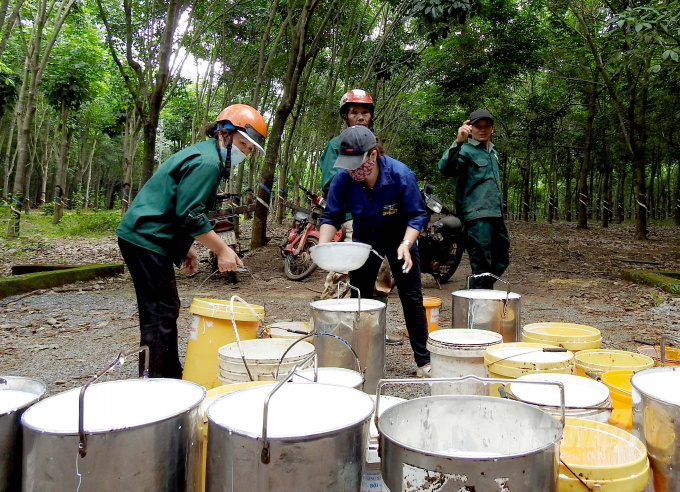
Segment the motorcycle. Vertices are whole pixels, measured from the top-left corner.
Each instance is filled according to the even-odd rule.
[[[208,213],[208,218],[215,232],[221,237],[223,241],[241,257],[247,250],[241,248],[238,242],[238,225],[239,215],[254,212],[255,208],[254,204],[243,206],[240,205],[240,194],[218,193],[216,198],[215,208]],[[218,269],[217,258],[212,251],[209,254],[209,262],[213,271]],[[236,283],[237,279],[235,274],[231,274],[230,279],[232,283]]]
[[[465,248],[465,237],[464,226],[461,220],[440,201],[436,196],[422,192],[426,211],[428,215],[427,225],[418,238],[418,244],[421,260],[421,271],[432,275],[437,283],[439,288],[452,277],[459,265]],[[432,216],[436,214],[442,215],[430,225]]]
[[[309,199],[311,210],[305,208],[288,201],[283,201],[282,205],[292,209],[294,213],[293,222],[284,241],[280,246],[280,252],[284,259],[284,270],[286,277],[292,280],[302,280],[312,274],[317,267],[311,257],[310,249],[319,243],[318,221],[325,207],[325,201],[323,197],[312,192],[303,187],[299,186]],[[341,241],[343,237],[343,230],[339,230],[333,238],[333,242]]]

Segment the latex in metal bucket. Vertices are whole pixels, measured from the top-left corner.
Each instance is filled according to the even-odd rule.
[[[428,490],[489,492],[508,491],[530,491],[553,492],[557,490],[559,462],[559,443],[563,433],[563,424],[544,411],[517,401],[481,396],[452,395],[418,398],[391,407],[376,419],[380,437],[381,470],[383,479],[390,492],[412,492]],[[508,381],[469,376],[464,378],[416,380],[382,380],[378,386],[378,396],[385,385],[475,380],[487,383]],[[559,386],[563,392],[562,382],[531,382],[523,383]],[[380,399],[378,398],[376,413],[380,414]]]
[[[610,417],[612,405],[609,389],[603,383],[573,375],[554,373],[547,374],[531,374],[519,377],[516,381],[558,381],[563,383],[565,388],[565,412],[567,417],[576,417],[603,423],[607,423]],[[560,393],[555,387],[541,387],[510,383],[506,392],[510,397],[527,404],[534,405],[557,417],[560,411]]]
[[[369,396],[355,389],[321,384],[283,384],[294,375],[292,370],[273,390],[269,387],[255,387],[225,395],[208,408],[209,433],[206,492],[283,492],[298,491],[355,492],[359,490],[366,451],[366,439],[370,418],[375,407]]]
[[[0,492],[20,490],[21,481],[21,443],[22,435],[20,425],[20,419],[25,410],[41,398],[46,391],[46,387],[41,381],[29,378],[12,376],[0,377]]]
[[[631,375],[633,424],[633,434],[646,444],[653,473],[655,491],[680,491],[680,366],[671,366],[646,369]]]
[[[28,409],[22,416],[23,438],[23,463],[22,492],[60,492],[72,490],[106,492],[134,491],[157,492],[177,491],[190,492],[197,490],[200,464],[200,436],[202,421],[199,407],[206,393],[204,388],[192,382],[173,379],[134,379],[91,384],[131,354],[140,351],[149,351],[146,346],[126,354],[119,353],[115,360],[82,388],[66,391],[46,399]]]
[[[291,383],[317,383],[347,387],[361,390],[363,385],[363,377],[361,373],[353,370],[334,367],[322,367],[318,368],[306,369],[295,373],[292,379]]]
[[[341,338],[350,344],[357,357],[365,378],[364,391],[373,395],[378,381],[384,377],[385,365],[386,304],[376,300],[352,298],[353,299],[330,299],[311,302],[312,318],[310,325],[316,334],[329,334]],[[318,366],[323,367],[342,367],[348,369],[357,369],[357,362],[353,353],[340,341],[327,336],[314,337],[314,343],[318,356]]]
[[[452,292],[453,311],[452,328],[467,328],[493,331],[502,335],[504,343],[515,342],[521,340],[521,296],[516,293],[510,292],[510,284],[489,273],[469,276],[467,280],[468,289]],[[507,290],[469,289],[469,278],[489,276],[507,284]]]

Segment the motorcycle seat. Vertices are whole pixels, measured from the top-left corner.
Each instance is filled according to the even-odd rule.
[[[432,226],[442,234],[449,235],[461,234],[463,230],[463,223],[458,217],[454,216],[448,216],[440,218]]]

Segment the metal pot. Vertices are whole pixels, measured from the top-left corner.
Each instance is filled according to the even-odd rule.
[[[631,376],[632,396],[633,434],[646,445],[653,473],[654,488],[657,492],[676,491],[680,489],[680,366],[652,368],[640,371]]]
[[[21,434],[20,419],[25,410],[41,398],[46,391],[45,385],[39,380],[22,377],[10,376],[0,377],[0,492],[15,491],[20,490],[21,480]]]
[[[453,395],[418,398],[391,407],[376,419],[380,437],[381,468],[383,480],[391,492],[412,492],[426,490],[474,491],[478,492],[521,491],[556,492],[558,483],[559,457],[559,445],[563,432],[563,424],[544,411],[519,402],[494,397]],[[421,380],[422,383],[474,380],[487,383],[505,381],[468,376],[462,378]],[[389,384],[413,384],[414,380],[382,380],[378,386],[378,397],[383,386]],[[564,407],[563,384],[530,382],[524,384],[549,384],[559,386],[562,391],[561,403]],[[380,398],[376,412],[380,414]]]
[[[249,388],[228,394],[211,404],[207,412],[209,424],[208,432],[207,471],[206,492],[283,492],[298,491],[358,492],[360,487],[370,418],[374,409],[373,401],[368,395],[351,388],[321,384],[283,384],[294,375],[292,370],[273,390],[267,386]]]
[[[358,357],[361,369],[365,370],[364,392],[374,395],[378,381],[384,377],[385,365],[386,305],[380,301],[365,299],[330,299],[311,302],[312,316],[310,326],[315,333],[323,333],[335,335],[348,342]],[[340,367],[357,370],[354,354],[339,341],[327,336],[316,336],[313,341],[318,357],[318,366],[323,367]]]
[[[452,292],[453,313],[452,322],[452,328],[460,328],[479,329],[493,331],[502,335],[504,343],[516,342],[521,340],[521,296],[516,293],[510,292],[510,284],[491,274],[470,275],[467,279],[467,289]],[[507,290],[469,289],[469,282],[471,277],[490,276],[507,284]]]
[[[107,492],[132,491],[159,492],[192,492],[198,490],[201,417],[199,407],[206,393],[204,388],[192,382],[172,379],[137,379],[106,382],[90,386],[86,393],[80,389],[70,390],[48,398],[28,409],[22,417],[23,434],[23,492],[62,492],[68,490]],[[79,394],[83,394],[81,407]]]

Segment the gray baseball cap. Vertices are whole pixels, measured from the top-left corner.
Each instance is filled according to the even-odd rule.
[[[354,170],[361,166],[364,159],[365,153],[376,147],[376,138],[372,131],[364,126],[358,125],[349,127],[342,132],[339,137],[339,155],[335,163],[334,167],[350,170]]]

